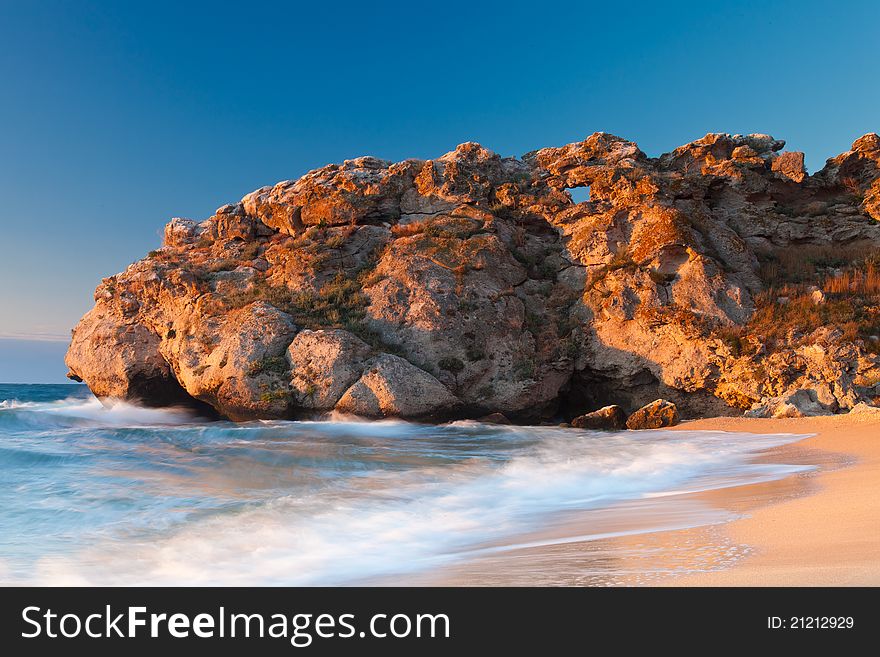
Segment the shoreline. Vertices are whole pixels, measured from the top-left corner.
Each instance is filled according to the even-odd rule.
[[[588,512],[562,524],[570,539],[526,544],[498,554],[443,566],[428,572],[370,582],[381,584],[443,586],[854,586],[880,585],[880,497],[874,492],[880,480],[880,410],[831,416],[785,419],[722,417],[687,421],[670,429],[804,435],[803,439],[766,451],[757,461],[814,466],[809,470],[769,481],[677,495],[667,510],[668,528],[626,532],[627,523],[637,528],[641,518],[639,504],[620,504],[597,513]],[[577,536],[602,534],[603,525],[625,531],[580,541]]]
[[[719,418],[692,421],[679,425],[683,429],[709,429],[755,433],[774,432],[810,433],[814,435],[782,448],[782,453],[808,449],[816,457],[827,459],[825,466],[804,479],[800,493],[779,496],[759,505],[722,527],[723,534],[733,542],[749,546],[750,554],[721,570],[669,577],[659,584],[671,586],[880,586],[880,496],[876,493],[880,479],[880,411],[866,411],[843,415],[788,419]]]
[[[475,529],[475,540],[447,550],[419,551],[409,572],[355,576],[341,585],[510,586],[757,586],[880,585],[880,499],[874,493],[880,478],[880,409],[861,406],[847,415],[789,419],[722,417],[693,420],[656,431],[632,432],[636,447],[604,462],[615,441],[594,433],[570,445],[565,430],[549,427],[560,449],[548,463],[571,467],[571,458],[591,472],[621,469],[639,484],[630,495],[607,495],[601,505],[548,505],[537,523],[521,523],[525,531],[495,535],[480,529],[516,516],[498,516],[504,505],[486,497],[482,515],[458,517],[446,507],[437,517],[444,527],[452,520]],[[671,462],[691,471],[693,459],[707,458],[720,466],[705,477],[673,478],[668,486],[652,488],[640,480],[664,472],[670,461],[669,446],[679,444],[671,432],[677,432],[685,451],[676,448]],[[514,490],[528,490],[533,470],[523,465]],[[660,452],[643,460],[638,434]],[[97,423],[101,430],[113,435],[117,423]],[[573,490],[575,495],[588,495],[590,485]],[[26,407],[8,414],[37,412]],[[116,443],[110,444],[107,454],[117,454]],[[437,522],[429,534],[434,540]],[[728,453],[742,457],[728,460]]]

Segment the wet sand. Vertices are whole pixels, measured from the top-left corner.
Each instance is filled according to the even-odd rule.
[[[750,555],[725,569],[670,578],[665,584],[687,586],[835,586],[880,585],[880,411],[827,417],[771,420],[724,418],[687,423],[682,426],[691,429],[718,429],[730,431],[812,433],[816,435],[787,448],[813,453],[813,458],[825,461],[826,466],[810,479],[801,494],[760,503],[744,517],[724,526],[722,531],[732,542],[749,546]]]
[[[763,461],[817,466],[813,470],[770,482],[681,495],[658,506],[647,500],[627,502],[602,510],[562,515],[541,532],[517,538],[517,547],[488,548],[454,564],[376,584],[475,586],[581,586],[588,585],[757,586],[880,585],[880,411],[827,417],[790,419],[714,418],[682,423],[680,430],[712,430],[766,434],[776,433],[807,434],[808,438],[763,454]],[[642,534],[646,517],[664,529]]]

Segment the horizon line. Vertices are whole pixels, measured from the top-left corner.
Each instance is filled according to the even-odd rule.
[[[66,342],[71,339],[71,335],[50,333],[26,333],[11,332],[7,333],[0,333],[0,340],[15,340],[37,342]]]

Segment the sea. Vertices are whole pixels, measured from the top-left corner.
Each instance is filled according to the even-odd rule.
[[[695,430],[595,432],[552,426],[505,426],[463,421],[441,424],[362,420],[333,416],[321,421],[260,421],[237,423],[202,418],[183,408],[153,409],[125,403],[103,404],[83,385],[0,385],[0,585],[299,585],[406,584],[463,564],[477,564],[487,555],[533,548],[538,535],[542,544],[588,543],[616,534],[640,534],[729,521],[731,512],[679,514],[671,527],[669,509],[693,493],[775,480],[810,469],[808,465],[768,461],[767,452],[802,438],[791,434],[761,435]],[[618,531],[591,524],[590,518],[614,518],[635,505],[647,511]]]

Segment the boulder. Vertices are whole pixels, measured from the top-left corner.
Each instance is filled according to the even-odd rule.
[[[880,407],[862,402],[854,406],[850,411],[851,414],[876,417],[880,417]]]
[[[746,412],[746,417],[769,418],[791,418],[829,415],[834,414],[828,407],[820,402],[818,392],[813,389],[800,389],[791,393],[765,401]]]
[[[290,384],[297,403],[301,408],[319,410],[332,410],[343,395],[361,375],[365,363],[371,352],[371,347],[354,335],[346,331],[337,329],[333,330],[302,330],[293,340],[287,350],[287,359],[290,364],[291,376]]]
[[[641,408],[630,415],[626,422],[626,427],[633,430],[646,429],[656,429],[664,427],[674,426],[680,422],[677,408],[674,403],[662,399],[658,399]]]
[[[625,428],[627,420],[626,414],[620,406],[614,405],[610,405],[574,418],[570,423],[572,427],[591,430],[620,430]]]
[[[160,337],[143,325],[126,322],[114,314],[107,304],[100,303],[85,315],[74,330],[64,363],[69,367],[68,378],[85,382],[97,397],[130,400],[157,406],[173,405],[192,400],[179,384],[159,349]]]
[[[336,411],[367,417],[399,417],[405,419],[418,419],[450,415],[459,404],[457,398],[441,383],[429,374],[400,357],[388,354],[382,354],[367,363],[364,373],[343,395],[336,406]]]
[[[168,357],[176,364],[176,375],[181,384],[192,397],[210,404],[221,414],[233,420],[268,419],[287,417],[293,402],[289,382],[289,366],[285,354],[297,331],[293,318],[265,301],[257,301],[210,321],[200,321],[189,329],[193,332],[176,331],[166,346]]]

